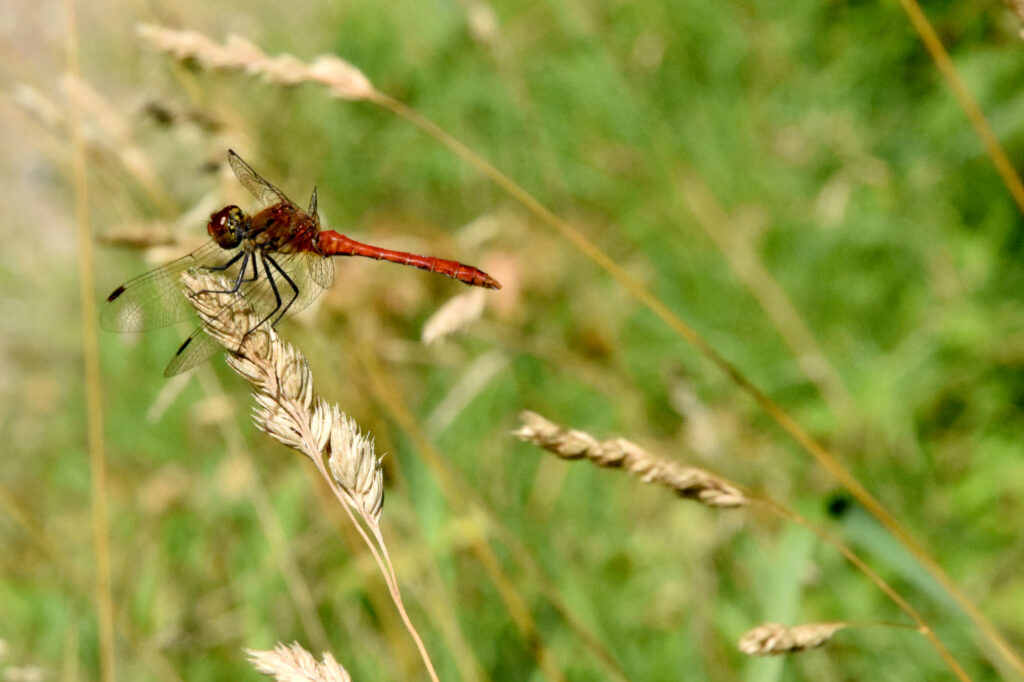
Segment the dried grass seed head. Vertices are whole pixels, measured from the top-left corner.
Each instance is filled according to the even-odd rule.
[[[373,440],[360,433],[354,420],[334,408],[333,420],[330,433],[330,453],[328,462],[332,475],[337,483],[352,496],[362,510],[377,518],[383,502],[383,479],[380,460],[375,454]]]
[[[796,653],[825,644],[838,631],[848,626],[844,623],[813,623],[790,627],[775,623],[764,623],[748,631],[738,642],[738,648],[743,654],[760,656]]]
[[[724,508],[742,506],[749,502],[741,490],[724,479],[701,469],[684,466],[671,460],[653,455],[634,443],[622,438],[616,438],[601,442],[585,432],[564,428],[533,412],[525,411],[519,415],[523,425],[514,435],[566,459],[588,459],[598,466],[623,469],[647,482],[654,482],[672,488],[679,496],[697,501],[707,506]]]
[[[369,79],[356,67],[334,55],[319,56],[309,65],[289,54],[271,57],[251,42],[238,36],[229,35],[223,46],[203,35],[193,31],[179,31],[142,23],[137,30],[140,36],[161,50],[169,53],[181,60],[193,59],[205,68],[241,70],[250,75],[257,75],[272,83],[285,86],[293,86],[307,82],[319,83],[326,86],[331,95],[340,99],[357,100],[369,99],[377,95]]]
[[[250,661],[258,672],[272,677],[279,682],[351,682],[351,678],[345,668],[338,663],[330,652],[323,653],[323,661],[319,662],[296,641],[289,646],[280,643],[272,650],[246,650]]]

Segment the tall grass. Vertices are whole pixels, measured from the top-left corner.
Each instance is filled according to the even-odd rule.
[[[477,261],[506,284],[459,336],[427,347],[416,344],[420,325],[452,290],[379,266],[349,264],[311,323],[286,330],[304,350],[321,388],[375,435],[385,457],[394,568],[441,678],[520,678],[531,668],[550,678],[732,678],[778,676],[781,662],[748,664],[734,645],[753,625],[772,621],[742,639],[747,653],[793,651],[832,641],[785,661],[793,677],[930,679],[951,669],[976,680],[1020,673],[1014,549],[1017,372],[1023,315],[1017,302],[1016,209],[951,96],[977,92],[992,121],[1012,160],[1021,139],[1003,83],[1019,72],[1013,30],[993,19],[941,13],[936,34],[947,40],[964,87],[947,88],[912,34],[882,7],[649,5],[537,6],[529,10],[477,4],[404,22],[413,7],[356,4],[337,15],[323,9],[322,26],[300,48],[283,22],[219,44],[215,20],[195,34],[148,33],[150,42],[187,34],[195,47],[177,67],[145,53],[129,70],[146,69],[165,116],[135,119],[115,83],[94,83],[124,118],[118,138],[69,90],[84,119],[94,209],[102,225],[122,206],[131,223],[173,219],[184,207],[240,201],[199,171],[202,158],[217,167],[227,145],[242,149],[296,193],[317,182],[329,226],[375,233],[374,240]],[[174,342],[165,335],[123,350],[104,341],[112,509],[144,512],[113,515],[111,563],[122,675],[217,680],[242,665],[240,651],[322,635],[355,678],[419,675],[418,656],[358,543],[311,478],[246,435],[237,397],[205,368],[154,425],[138,423]],[[666,494],[537,456],[508,435],[523,407],[594,434],[622,434],[680,467],[777,500],[838,544],[821,544],[759,504],[724,513],[674,505]],[[15,660],[53,667],[62,647],[37,633],[64,633],[64,660],[95,666],[91,619],[51,605],[70,592],[93,613],[79,581],[47,593],[9,558],[4,598],[18,615]],[[58,443],[27,432],[4,486],[16,544],[57,546],[40,502],[13,493],[36,479],[61,488],[30,456]],[[50,382],[25,367],[27,399],[11,411],[30,423]],[[23,74],[19,103],[45,112],[46,85]],[[64,121],[20,124],[61,149]],[[894,594],[920,616],[918,636],[888,599]],[[250,84],[224,67],[262,75],[270,84]],[[372,77],[337,59],[312,56],[336,51]],[[36,255],[25,249],[21,268],[31,274]],[[302,59],[268,57],[280,49],[303,53]],[[834,628],[884,621],[901,627]],[[28,338],[15,315],[10,338]],[[266,487],[265,510],[250,502]]]

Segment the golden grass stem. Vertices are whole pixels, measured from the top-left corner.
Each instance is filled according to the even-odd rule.
[[[367,350],[372,344],[355,343],[352,348],[360,363],[371,375],[371,385],[379,402],[384,405],[398,425],[408,434],[423,459],[436,476],[448,500],[460,513],[468,515],[474,506],[484,508],[482,504],[471,502],[463,491],[470,487],[458,483],[455,476],[421,428],[405,404],[400,392],[388,379],[376,356]],[[544,641],[527,604],[505,572],[483,533],[473,533],[471,548],[496,589],[510,617],[536,658],[538,665],[548,680],[561,680],[566,679]],[[598,658],[603,661],[611,660],[605,652],[597,651]]]
[[[937,33],[925,14],[917,0],[899,0],[900,4],[956,99],[968,118],[1019,210],[1024,214],[1024,183],[1009,159],[979,106],[957,70]]]
[[[899,0],[900,4],[975,130],[999,174],[1021,213],[1024,213],[1024,183],[1006,154],[982,111],[961,77],[933,26],[916,0]],[[1024,675],[1024,661],[1014,648],[944,572],[934,576],[952,596],[1000,653],[1020,675]]]
[[[72,105],[69,109],[69,124],[72,146],[72,177],[75,205],[75,226],[80,284],[82,335],[88,449],[90,462],[91,524],[95,550],[95,589],[99,639],[100,679],[104,682],[116,680],[116,657],[111,579],[111,563],[106,464],[103,431],[102,392],[100,376],[97,318],[94,275],[93,240],[89,220],[89,200],[84,141],[77,107]],[[67,24],[66,69],[73,78],[80,73],[78,31],[75,0],[66,0]]]

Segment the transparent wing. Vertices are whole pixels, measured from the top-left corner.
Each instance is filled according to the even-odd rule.
[[[247,266],[238,291],[259,318],[275,322],[290,317],[305,308],[323,292],[333,281],[333,263],[329,259],[314,253],[302,251],[298,252],[255,254],[256,273],[251,263]],[[239,277],[240,261],[224,271],[225,282],[233,287]],[[232,304],[231,309],[245,304]],[[230,310],[226,308],[224,314],[228,314]]]
[[[200,325],[182,344],[164,370],[164,377],[171,377],[189,370],[205,362],[224,349],[206,330],[206,325]],[[243,283],[239,290],[245,299],[229,298],[230,303],[217,311],[217,319],[230,317],[238,310],[244,309],[247,305],[252,307],[256,313],[262,316],[271,314],[275,307],[275,298],[265,273],[257,272],[257,279]],[[232,288],[237,281],[239,266],[235,265],[225,271],[224,283],[227,288]],[[252,266],[247,264],[245,278],[253,277]],[[215,319],[211,324],[217,324]]]
[[[244,283],[241,291],[260,318],[267,317],[272,321],[288,318],[307,307],[333,280],[333,264],[329,259],[310,252],[264,254],[260,260],[260,271],[256,281]]]
[[[188,268],[216,266],[231,259],[239,250],[225,251],[212,242],[192,254],[130,281],[112,294],[100,316],[105,328],[117,331],[139,331],[163,326],[192,317],[195,313],[183,290],[179,275]],[[274,322],[290,317],[308,306],[333,280],[333,262],[328,258],[306,251],[254,254],[257,269],[254,274],[252,260],[248,262],[238,291],[246,301],[236,301],[222,311],[221,315],[231,315],[235,308],[248,304],[259,317]],[[222,348],[200,327],[184,342],[163,372],[168,377],[184,372],[206,361]],[[229,289],[238,282],[241,264],[247,259],[240,259],[222,272]]]
[[[319,225],[319,219],[317,205],[317,188],[314,186],[311,197],[309,207],[307,211],[308,215],[312,218],[317,225]]]
[[[311,280],[320,288],[327,289],[332,286],[334,277],[334,264],[331,258],[318,255],[310,252],[302,254],[306,259]]]
[[[243,283],[240,290],[246,302],[237,301],[221,311],[220,315],[231,315],[235,308],[242,307],[247,303],[258,316],[276,320],[286,306],[283,317],[288,318],[308,306],[321,292],[333,279],[333,264],[328,258],[305,252],[268,255],[260,260],[260,272],[255,280]],[[170,377],[192,369],[217,354],[223,348],[201,327],[194,331],[182,345],[165,369],[164,376]],[[237,265],[229,270],[231,282],[237,277]],[[274,286],[266,273],[269,266]],[[275,285],[281,300],[274,293]],[[267,263],[267,257],[274,262]],[[288,275],[286,280],[282,272]],[[295,284],[294,289],[289,281]]]
[[[219,343],[206,333],[203,329],[199,328],[195,330],[177,352],[164,370],[164,377],[171,377],[184,372],[201,364],[219,352],[222,348]]]
[[[180,275],[189,268],[218,266],[230,260],[239,250],[226,250],[211,241],[195,251],[166,265],[134,278],[113,291],[103,306],[100,316],[101,325],[108,330],[120,332],[136,332],[163,327],[190,318],[193,309],[184,295]]]
[[[294,205],[284,193],[261,176],[232,150],[229,150],[229,163],[239,182],[265,206],[283,202],[287,204]]]

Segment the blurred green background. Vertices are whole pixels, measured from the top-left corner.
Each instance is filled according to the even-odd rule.
[[[200,31],[218,41],[235,32],[274,54],[337,54],[362,69],[378,88],[412,106],[486,157],[615,258],[820,440],[901,520],[1016,645],[1024,639],[1022,406],[1024,402],[1024,244],[1021,217],[961,110],[896,2],[366,2],[83,3],[78,12],[81,81],[66,77],[67,7],[16,0],[0,8],[0,199],[7,215],[0,223],[0,443],[0,673],[39,669],[48,680],[98,678],[80,306],[68,120],[78,115],[85,136],[98,303],[115,285],[201,242],[208,213],[229,202],[255,207],[223,167],[229,146],[303,205],[315,183],[326,225],[368,242],[472,262],[504,281],[473,328],[441,345],[419,343],[424,320],[464,287],[450,280],[374,261],[338,260],[336,282],[315,308],[279,329],[309,357],[319,393],[354,417],[384,452],[388,490],[382,522],[409,608],[444,679],[557,679],[538,662],[546,655],[566,679],[673,680],[933,680],[949,673],[923,638],[908,629],[872,628],[844,631],[826,648],[783,659],[751,660],[737,653],[735,640],[761,621],[908,621],[863,575],[805,532],[756,511],[711,511],[614,473],[556,460],[510,437],[524,407],[603,439],[623,435],[662,455],[707,468],[828,524],[925,614],[976,680],[1001,677],[975,632],[898,546],[729,381],[593,263],[434,140],[377,106],[333,100],[316,85],[283,90],[237,73],[209,72],[158,53],[134,34],[138,21]],[[180,381],[160,376],[187,327],[128,338],[101,331],[102,381],[119,676],[131,680],[258,679],[241,650],[297,640],[316,653],[327,647],[359,679],[423,679],[422,669],[369,557],[305,460],[254,430],[247,387],[218,359]],[[933,3],[923,6],[1013,161],[1024,153],[1024,53],[1017,20],[1000,5]],[[128,235],[177,242],[145,253],[109,244]],[[434,455],[454,477],[445,484]]]

